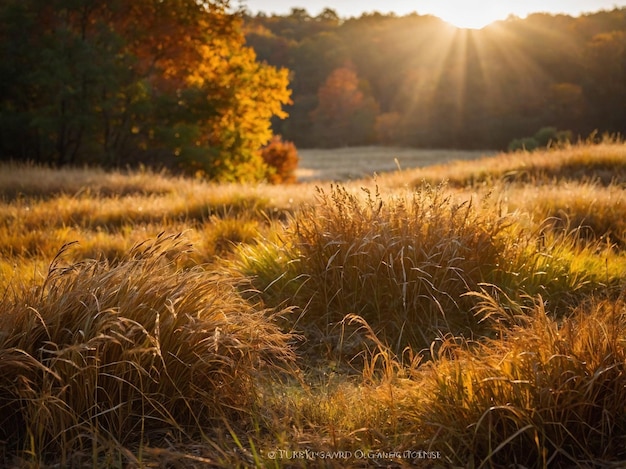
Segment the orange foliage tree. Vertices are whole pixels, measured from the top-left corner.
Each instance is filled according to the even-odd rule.
[[[137,162],[156,162],[220,180],[256,180],[264,178],[267,169],[259,151],[271,138],[271,117],[286,117],[281,107],[290,102],[287,72],[257,61],[254,51],[246,46],[239,15],[230,12],[228,0],[135,0],[128,2],[109,0],[24,0],[3,2],[0,6],[0,38],[6,45],[0,52],[0,72],[4,87],[0,94],[0,109],[5,130],[0,137],[2,156],[14,159],[35,159],[52,164],[93,163],[116,166]]]
[[[357,74],[351,67],[341,67],[333,71],[319,89],[318,94],[318,105],[311,115],[316,133],[321,137],[320,146],[341,146],[365,143],[372,137],[375,122],[378,111],[378,106],[373,98],[365,92],[368,88],[367,83],[359,81]]]

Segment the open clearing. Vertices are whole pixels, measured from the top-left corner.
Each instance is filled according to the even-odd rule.
[[[409,169],[462,160],[471,160],[495,154],[492,150],[478,151],[451,150],[439,149],[423,149],[373,146],[366,147],[351,147],[332,149],[303,149],[298,151],[300,158],[299,168],[296,172],[298,181],[304,182],[308,181],[327,180],[342,181],[362,178],[371,176],[375,173],[380,173],[394,171],[400,169]]]

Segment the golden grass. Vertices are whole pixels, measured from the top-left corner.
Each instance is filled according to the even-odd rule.
[[[390,188],[403,186],[416,187],[425,182],[434,186],[446,180],[450,185],[464,188],[470,186],[474,188],[488,186],[501,181],[533,185],[542,184],[555,184],[565,181],[597,182],[606,185],[613,182],[623,183],[626,179],[626,143],[620,140],[606,137],[599,145],[585,142],[529,152],[525,151],[510,153],[503,153],[471,159],[462,159],[437,163],[421,168],[410,169],[399,172],[381,175],[378,179],[380,186]]]
[[[8,442],[8,450],[32,462],[60,461],[64,465],[75,465],[74,458],[92,458],[93,464],[111,451],[106,442],[140,451],[143,446],[161,446],[169,439],[185,442],[208,431],[213,422],[224,420],[235,422],[250,412],[250,406],[255,400],[257,378],[264,369],[277,373],[287,369],[293,357],[287,345],[289,338],[272,323],[273,312],[257,309],[239,297],[232,282],[201,269],[177,270],[176,259],[188,249],[180,238],[160,236],[154,242],[136,246],[124,261],[113,267],[105,262],[87,262],[65,265],[60,251],[42,285],[2,300],[3,320],[0,332],[0,397],[2,440]]]
[[[72,195],[87,191],[103,195],[152,194],[160,194],[172,192],[178,188],[180,181],[164,172],[155,172],[151,170],[133,171],[111,171],[107,172],[98,168],[65,168],[52,171],[48,167],[31,164],[26,165],[11,163],[2,163],[0,167],[0,183],[1,193],[10,199],[21,197],[47,197],[52,195],[67,194]]]
[[[24,467],[349,467],[367,464],[427,467],[499,467],[518,464],[526,467],[603,466],[623,461],[626,318],[623,294],[626,277],[623,170],[626,153],[624,144],[614,140],[529,153],[520,153],[386,174],[337,187],[217,185],[148,171],[107,173],[92,169],[52,170],[40,167],[7,165],[0,168],[0,429],[0,465]],[[61,245],[78,240],[56,258]]]
[[[385,340],[400,349],[409,343],[418,348],[426,347],[442,331],[458,333],[477,328],[464,295],[486,280],[487,273],[498,265],[500,253],[506,248],[499,235],[507,223],[507,219],[486,217],[468,201],[457,205],[441,189],[431,188],[408,195],[387,198],[365,190],[361,198],[339,187],[332,187],[329,193],[320,190],[316,204],[302,210],[294,219],[286,234],[293,241],[279,257],[289,262],[289,278],[275,279],[262,270],[276,271],[275,261],[250,265],[248,259],[261,257],[255,250],[265,251],[263,244],[242,249],[240,259],[246,274],[271,284],[256,282],[256,286],[270,297],[279,297],[283,294],[272,290],[285,288],[285,281],[291,281],[294,292],[289,301],[303,309],[300,327],[315,327],[326,341],[339,342],[335,337],[341,330],[340,323],[347,314],[356,314],[368,321]],[[342,342],[343,353],[351,354],[347,342]],[[336,344],[329,344],[330,348],[340,347]]]
[[[625,457],[623,442],[626,426],[623,410],[626,388],[624,368],[626,361],[626,307],[623,301],[592,301],[582,305],[563,321],[556,321],[548,315],[540,298],[529,310],[504,310],[494,297],[485,296],[480,313],[491,320],[506,320],[509,325],[500,339],[476,343],[447,339],[441,346],[438,357],[423,373],[424,394],[431,397],[416,406],[416,420],[427,422],[431,433],[431,444],[447,454],[454,463],[479,467],[495,467],[514,463],[529,467],[569,467],[587,464],[607,464]]]
[[[190,222],[206,220],[210,215],[216,214],[221,216],[248,213],[265,212],[267,216],[276,216],[283,212],[291,211],[299,205],[306,194],[306,189],[289,197],[284,197],[274,188],[267,187],[223,186],[204,185],[195,187],[182,184],[179,190],[171,194],[130,195],[105,197],[89,192],[72,196],[63,194],[44,200],[27,198],[12,202],[6,202],[0,205],[0,225],[18,224],[22,229],[29,230],[46,227],[78,226],[88,228],[114,228],[124,224],[157,223],[166,224],[179,221]]]
[[[78,247],[71,252],[75,260],[86,258],[105,258],[112,261],[121,257],[135,244],[166,230],[173,233],[184,232],[194,245],[195,251],[191,256],[196,263],[208,262],[230,251],[240,242],[252,242],[256,235],[265,231],[273,220],[279,220],[296,210],[313,193],[314,187],[305,185],[289,194],[278,187],[263,185],[211,184],[194,179],[172,178],[163,173],[107,173],[93,168],[53,170],[37,166],[21,166],[4,164],[0,172],[0,290],[22,279],[30,283],[35,276],[35,267],[47,263],[64,243],[79,241]],[[16,198],[14,192],[18,184],[22,194]]]
[[[555,229],[575,228],[580,227],[581,233],[588,239],[601,240],[610,244],[615,244],[622,248],[626,239],[626,202],[625,195],[622,185],[614,184],[606,186],[602,185],[597,182],[585,182],[581,183],[569,181],[556,185],[529,186],[525,185],[520,187],[512,186],[503,187],[500,192],[500,198],[507,210],[528,213],[536,223],[548,225]]]

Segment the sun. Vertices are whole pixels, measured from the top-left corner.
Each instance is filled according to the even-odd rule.
[[[441,2],[433,8],[433,14],[450,24],[458,28],[465,29],[480,29],[496,21],[507,18],[512,12],[507,7],[506,2],[486,2],[482,3],[477,7],[475,2],[459,1],[450,1],[446,2]]]
[[[442,19],[448,23],[458,28],[463,29],[481,29],[497,19],[487,18],[483,15],[473,14],[462,15],[458,12],[454,12],[454,14],[448,15],[444,17],[442,15]]]

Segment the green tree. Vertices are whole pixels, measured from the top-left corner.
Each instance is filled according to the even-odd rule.
[[[592,114],[598,127],[608,131],[617,132],[624,131],[624,124],[626,120],[626,111],[624,105],[626,101],[626,31],[612,31],[595,35],[585,49],[588,77],[584,92],[589,103],[592,103]]]
[[[120,42],[114,32],[96,18],[100,9],[100,2],[75,1],[66,6],[58,1],[25,0],[4,3],[0,11],[3,27],[1,35],[4,46],[1,74],[4,85],[0,103],[2,122],[2,156],[20,159],[31,159],[59,165],[77,163],[97,132],[99,110],[107,105],[101,89],[114,83],[121,89],[128,63],[119,48]]]

